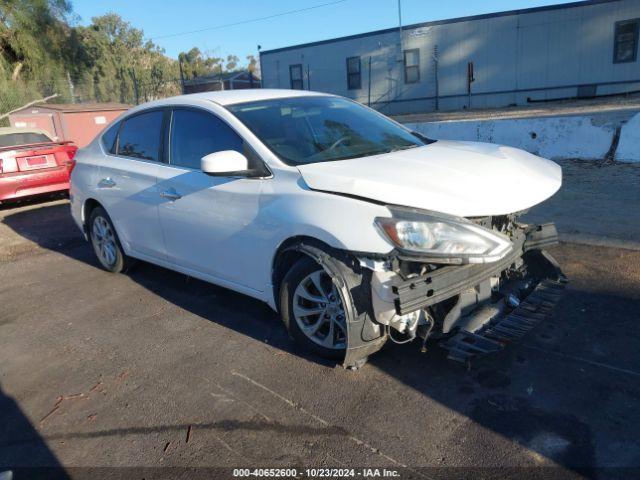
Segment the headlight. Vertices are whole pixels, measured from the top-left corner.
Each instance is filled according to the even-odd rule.
[[[488,263],[496,261],[502,258],[512,250],[512,244],[509,238],[499,233],[481,227],[463,218],[453,217],[435,213],[425,213],[416,211],[392,208],[392,218],[379,217],[375,219],[376,225],[385,237],[402,251],[419,254],[423,257],[438,263],[460,264],[465,263]]]

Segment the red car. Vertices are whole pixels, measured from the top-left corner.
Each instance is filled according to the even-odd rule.
[[[10,200],[48,193],[69,190],[69,176],[75,164],[74,157],[78,147],[71,142],[56,142],[43,130],[37,129],[15,128],[0,128],[0,203]]]

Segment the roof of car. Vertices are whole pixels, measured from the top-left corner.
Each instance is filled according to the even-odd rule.
[[[283,89],[240,89],[233,90],[206,92],[184,95],[178,98],[186,99],[191,98],[195,99],[208,100],[212,101],[221,105],[229,105],[241,103],[273,99],[292,97],[315,96],[328,95],[323,93],[310,91]]]

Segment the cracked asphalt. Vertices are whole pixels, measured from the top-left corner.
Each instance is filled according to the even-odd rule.
[[[518,343],[495,355],[476,362],[469,371],[445,360],[445,353],[435,345],[422,355],[416,345],[390,345],[356,373],[304,353],[289,339],[275,314],[265,305],[244,296],[141,262],[123,276],[102,271],[70,219],[66,200],[1,209],[0,218],[0,470],[24,466],[62,466],[72,478],[76,467],[398,467],[407,478],[521,478],[527,475],[550,478],[628,478],[640,474],[640,313],[640,251],[564,243],[552,250],[571,280],[564,298],[552,316]]]

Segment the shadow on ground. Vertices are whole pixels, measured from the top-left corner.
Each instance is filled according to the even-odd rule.
[[[9,471],[13,472],[13,478],[45,479],[69,479],[54,453],[50,449],[45,441],[19,407],[15,400],[6,395],[0,385],[0,441],[2,445],[0,452],[0,473]],[[11,445],[12,440],[19,440],[20,444],[13,449]]]

